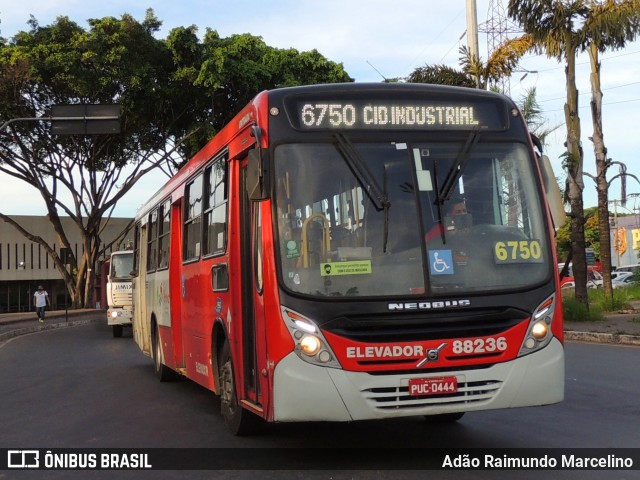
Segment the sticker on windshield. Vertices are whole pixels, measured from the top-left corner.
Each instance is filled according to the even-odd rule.
[[[364,260],[360,261],[354,261],[340,262],[324,263],[320,264],[321,276],[336,276],[345,275],[368,274],[372,274],[371,261],[369,260]]]
[[[298,243],[294,240],[290,240],[286,242],[286,257],[289,258],[295,258],[300,256],[300,253],[298,247]]]
[[[429,257],[430,271],[431,275],[454,275],[454,268],[452,254],[451,250],[429,250]]]

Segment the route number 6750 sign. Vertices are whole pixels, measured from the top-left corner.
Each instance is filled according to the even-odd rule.
[[[494,244],[494,256],[496,263],[538,263],[542,262],[542,249],[539,240],[522,240],[518,241],[499,241]]]

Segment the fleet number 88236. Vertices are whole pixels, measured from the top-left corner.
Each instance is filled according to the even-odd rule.
[[[482,338],[459,340],[452,341],[452,349],[454,354],[476,354],[506,351],[508,347],[507,340],[505,337],[500,337],[496,338],[490,337],[488,338]]]

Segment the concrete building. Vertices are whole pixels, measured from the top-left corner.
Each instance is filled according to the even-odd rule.
[[[640,264],[640,215],[632,215],[630,216],[617,216],[614,221],[611,230],[612,265],[617,267],[619,266]]]
[[[42,284],[49,294],[52,308],[65,308],[67,295],[63,279],[46,251],[37,243],[30,241],[9,223],[0,220],[0,313],[32,310],[32,296],[38,285]],[[32,235],[41,237],[54,251],[59,252],[60,244],[48,218],[43,216],[12,216],[10,217]],[[72,251],[77,256],[82,253],[83,246],[80,235],[73,221],[68,217],[62,217],[61,220],[65,231],[69,238]],[[104,242],[110,242],[120,234],[130,222],[130,218],[111,218],[102,236]],[[101,282],[95,281],[98,288]],[[95,297],[100,298],[99,290]],[[100,272],[98,264],[94,267]]]

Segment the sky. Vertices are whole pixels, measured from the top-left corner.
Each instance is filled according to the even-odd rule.
[[[244,33],[262,37],[267,45],[278,48],[294,48],[300,51],[317,50],[329,60],[342,64],[348,74],[358,82],[378,82],[386,78],[405,77],[420,66],[441,64],[459,69],[459,47],[466,44],[466,1],[403,0],[396,2],[373,0],[325,0],[321,2],[305,0],[180,0],[111,0],[107,2],[80,0],[0,0],[0,36],[10,38],[19,31],[30,29],[27,24],[32,14],[41,26],[49,25],[59,16],[66,16],[87,29],[86,19],[113,16],[119,18],[125,12],[142,22],[147,8],[152,8],[163,25],[157,36],[163,39],[173,27],[196,25],[201,36],[207,28],[215,30],[223,37]],[[620,50],[601,55],[604,139],[609,158],[626,164],[627,172],[640,176],[640,42],[636,40]],[[561,166],[565,137],[563,106],[566,98],[564,66],[553,59],[531,54],[521,60],[518,71],[511,76],[509,94],[518,103],[529,88],[536,87],[538,104],[550,126],[560,126],[549,139],[546,149],[557,177],[564,177]],[[585,52],[577,57],[577,76],[585,172],[595,174],[595,158],[590,137],[593,132],[589,104],[591,95],[589,56]],[[0,176],[0,212],[11,215],[44,215],[44,205],[38,202],[39,197],[30,195],[29,186]],[[113,216],[133,217],[138,209],[168,178],[157,172],[139,183],[122,199]],[[487,60],[489,12],[501,7],[504,12],[509,0],[477,0],[478,40],[481,60]],[[595,182],[585,175],[584,208],[597,205]],[[640,209],[640,197],[631,195],[625,207],[611,204],[620,213],[630,213]],[[609,196],[610,200],[620,200],[620,180],[613,180]],[[640,194],[640,183],[629,178],[626,193]],[[610,179],[619,171],[615,165],[609,172]],[[30,198],[29,202],[16,202],[16,198]]]

